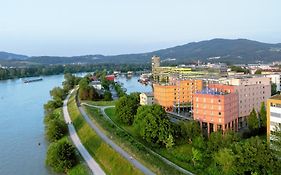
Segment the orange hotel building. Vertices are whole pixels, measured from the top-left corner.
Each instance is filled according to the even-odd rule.
[[[220,130],[223,131],[229,130],[233,130],[238,131],[239,105],[238,94],[235,90],[234,86],[216,84],[212,84],[201,92],[198,92],[193,95],[193,119],[199,121],[202,129],[205,134],[209,134],[212,132]]]
[[[183,104],[190,103],[192,99],[192,95],[197,91],[201,91],[203,88],[203,81],[201,80],[193,80],[189,79],[187,80],[170,80],[169,83],[161,84],[162,83],[157,83],[153,84],[154,99],[155,103],[160,105],[165,108],[166,111],[173,111],[175,105],[178,104]]]

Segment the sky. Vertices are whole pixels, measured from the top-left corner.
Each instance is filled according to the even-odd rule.
[[[226,38],[231,39],[244,38],[271,43],[281,43],[281,0],[137,0],[19,0],[0,0],[0,51],[4,51],[32,56],[47,55],[70,56],[92,54],[98,54],[111,55],[129,53],[138,53],[156,50],[183,44],[216,38]]]

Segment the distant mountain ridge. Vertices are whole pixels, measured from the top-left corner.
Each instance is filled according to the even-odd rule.
[[[28,56],[24,55],[15,54],[6,52],[1,52],[0,50],[0,60],[23,60],[28,58]]]
[[[14,54],[15,58],[26,59],[25,61],[32,63],[41,64],[84,64],[88,63],[93,64],[105,63],[122,64],[139,64],[150,63],[150,60],[153,55],[157,55],[163,59],[172,60],[177,60],[173,63],[186,63],[195,62],[198,60],[208,62],[216,62],[239,63],[254,63],[258,61],[267,62],[277,61],[281,61],[281,43],[276,44],[272,44],[264,43],[256,41],[244,39],[213,39],[209,40],[197,42],[193,42],[186,44],[178,46],[145,53],[133,54],[113,55],[109,56],[99,55],[92,55],[78,56],[68,57],[46,56],[28,57],[27,59],[25,56],[17,55]],[[9,57],[9,58],[13,58],[13,55]],[[1,55],[0,58],[1,61]]]

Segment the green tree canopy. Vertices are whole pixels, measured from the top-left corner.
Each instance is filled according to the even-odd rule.
[[[134,116],[136,115],[138,107],[139,107],[139,95],[135,94],[137,93],[132,93],[132,94],[121,97],[116,103],[115,107],[116,109],[116,115],[119,119],[122,122],[128,125],[132,125],[132,124],[134,120]]]
[[[149,143],[161,145],[165,145],[168,148],[172,146],[173,146],[174,141],[172,140],[174,139],[172,135],[173,131],[172,126],[169,120],[166,116],[166,113],[161,106],[157,105],[154,105],[150,106],[141,106],[138,108],[136,117],[133,125],[136,131],[138,131],[141,137],[142,137]]]
[[[252,109],[252,110],[249,116],[248,115],[247,123],[250,130],[251,131],[256,131],[259,127],[259,121],[257,117],[257,115],[255,109]]]
[[[234,154],[231,149],[226,148],[222,148],[224,149],[221,149],[217,152],[214,155],[214,160],[217,165],[219,165],[219,167],[222,171],[223,173],[221,174],[230,175],[234,174],[234,163],[235,159]]]
[[[271,139],[272,146],[271,146],[274,153],[280,158],[281,156],[281,124],[278,124],[273,132],[272,132],[271,136],[270,140]]]
[[[55,87],[50,91],[50,95],[51,95],[53,99],[63,100],[66,96],[66,95],[65,91],[61,88],[59,87]]]
[[[77,164],[78,160],[76,154],[75,149],[69,142],[64,140],[59,140],[61,141],[51,143],[51,144],[48,149],[47,154],[46,160],[46,164],[50,166],[54,171],[59,173],[66,172],[71,168]]]
[[[277,93],[277,85],[275,83],[271,83],[271,96],[278,94]]]
[[[267,114],[265,104],[263,101],[261,104],[260,113],[259,111],[260,125],[261,127],[266,128],[267,126]]]
[[[181,134],[183,138],[191,142],[192,142],[193,139],[200,135],[201,135],[201,130],[199,122],[192,120],[193,121],[189,121],[185,122],[185,121],[180,122]]]
[[[67,126],[64,121],[63,121],[59,119],[54,119],[50,121],[49,120],[47,127],[46,133],[47,139],[51,142],[52,142],[56,141],[60,139],[64,136],[65,136],[68,130],[67,131]]]

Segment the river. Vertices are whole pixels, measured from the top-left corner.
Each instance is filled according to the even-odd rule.
[[[57,75],[53,76],[49,76],[43,77],[43,81],[40,81],[27,84],[23,83],[22,79],[0,81],[0,127],[1,125],[0,134],[0,175],[13,175],[17,174],[26,175],[42,175],[53,174],[45,165],[45,157],[47,145],[44,135],[44,128],[43,117],[44,115],[43,106],[50,98],[49,91],[56,86],[60,86],[63,80],[63,75]],[[124,83],[124,87],[128,89],[128,93],[137,91],[140,92],[147,92],[151,91],[151,87],[142,85],[137,82],[138,77],[132,77],[128,79],[125,77],[119,77],[118,81]]]

